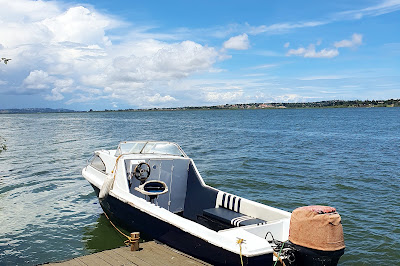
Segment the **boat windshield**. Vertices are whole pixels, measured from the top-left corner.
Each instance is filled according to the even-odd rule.
[[[177,144],[170,142],[165,142],[143,141],[139,141],[135,142],[122,142],[119,144],[116,156],[123,154],[161,154],[179,156],[185,157],[185,154],[180,148]]]

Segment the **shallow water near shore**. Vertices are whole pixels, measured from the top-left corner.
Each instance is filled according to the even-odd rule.
[[[345,235],[346,251],[338,264],[343,265],[390,265],[400,263],[400,228],[397,224],[400,220],[400,108],[350,108],[346,109],[221,110],[81,113],[59,114],[26,114],[0,115],[0,135],[6,139],[7,151],[0,153],[0,265],[29,265],[62,260],[123,245],[124,238],[114,230],[103,215],[92,188],[81,176],[81,170],[95,149],[115,149],[120,141],[145,139],[175,141],[194,161],[206,183],[219,189],[275,207],[289,211],[301,206],[318,204],[336,207],[341,215]]]

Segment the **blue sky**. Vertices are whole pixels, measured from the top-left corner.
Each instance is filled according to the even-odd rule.
[[[8,64],[0,63],[0,109],[11,108],[44,107],[89,110],[212,105],[231,103],[272,102],[303,102],[339,99],[344,100],[363,100],[400,98],[400,0],[338,1],[90,1],[80,2],[56,1],[0,0],[0,57],[11,58]]]

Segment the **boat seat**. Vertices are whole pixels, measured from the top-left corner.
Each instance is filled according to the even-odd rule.
[[[245,215],[241,213],[221,207],[216,207],[218,208],[211,208],[203,210],[203,215],[210,218],[215,219],[226,224],[230,224],[237,227],[242,226],[258,224],[257,225],[265,224],[268,222],[267,221]]]

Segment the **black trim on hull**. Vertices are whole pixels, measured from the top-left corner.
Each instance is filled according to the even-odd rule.
[[[176,249],[209,263],[216,265],[241,265],[240,256],[224,249],[211,244],[204,240],[190,234],[168,223],[158,219],[128,204],[124,203],[109,195],[99,202],[106,214],[115,222],[125,229],[132,232],[138,231],[145,235],[157,240]],[[247,257],[243,256],[243,265],[272,265],[272,254],[265,254],[254,257]],[[97,196],[99,195],[99,190],[96,186],[92,185]]]

